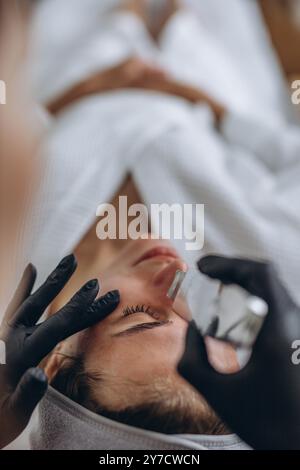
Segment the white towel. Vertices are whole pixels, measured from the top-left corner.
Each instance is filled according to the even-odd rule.
[[[118,423],[91,412],[65,397],[51,387],[39,407],[39,417],[31,436],[31,449],[36,450],[154,450],[243,450],[250,448],[234,435],[219,436],[189,435],[168,435],[152,432]]]

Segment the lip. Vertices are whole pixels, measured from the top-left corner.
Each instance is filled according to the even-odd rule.
[[[161,246],[162,247],[156,247],[150,250],[149,250],[145,253],[135,262],[133,266],[136,266],[141,263],[147,260],[158,257],[162,257],[174,259],[179,259],[179,256],[175,250],[169,247],[165,247]]]

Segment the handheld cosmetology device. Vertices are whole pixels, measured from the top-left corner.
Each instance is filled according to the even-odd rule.
[[[251,295],[240,287],[234,286],[226,286],[217,281],[211,280],[199,272],[195,267],[186,272],[177,271],[167,296],[174,302],[174,308],[176,311],[176,300],[180,295],[184,298],[188,305],[193,319],[204,335],[207,331],[209,326],[214,319],[218,318],[219,322],[218,328],[214,335],[218,339],[229,342],[242,349],[251,349],[263,324],[265,318],[268,312],[268,306],[265,301],[260,298]]]

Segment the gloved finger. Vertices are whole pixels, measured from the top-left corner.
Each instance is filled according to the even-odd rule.
[[[208,256],[203,258],[198,262],[198,266],[201,272],[214,279],[218,279],[224,284],[236,284],[245,289],[251,294],[265,300],[269,306],[269,310],[272,311],[272,316],[268,316],[266,320],[271,321],[276,318],[276,314],[285,311],[285,315],[295,310],[295,303],[287,290],[279,278],[277,273],[272,263],[262,262],[245,259],[220,257],[221,256]]]
[[[99,284],[97,278],[87,282],[71,299],[63,308],[39,325],[36,326],[31,336],[26,340],[26,363],[33,366],[38,365],[41,360],[60,342],[67,337],[73,335],[74,325],[80,323],[83,315],[87,312],[97,296],[99,289]]]
[[[270,292],[268,288],[268,284],[269,272],[271,271],[272,267],[266,263],[254,261],[246,259],[230,258],[218,256],[207,256],[198,261],[198,269],[204,274],[214,279],[219,279],[224,285],[232,284],[236,284],[245,289],[253,295],[260,297],[268,302],[271,300]]]
[[[43,284],[36,292],[29,296],[13,316],[11,317],[10,322],[11,326],[18,324],[22,324],[26,326],[33,326],[40,318],[45,310],[60,292],[66,284],[74,272],[77,266],[75,257],[73,254],[64,258]]]
[[[178,365],[178,373],[210,401],[212,400],[215,402],[221,396],[228,393],[231,387],[235,386],[248,377],[251,369],[250,365],[243,369],[233,373],[225,374],[218,372],[213,368],[209,361],[206,347],[204,339],[193,321],[189,326],[186,341],[186,345],[184,353]]]
[[[65,339],[93,325],[101,320],[115,309],[119,302],[119,293],[114,294],[110,293],[93,303],[94,300],[97,295],[99,288],[98,282],[92,281],[85,285],[71,300],[64,308],[40,325],[29,340],[29,349],[26,351],[30,358],[34,358],[37,364],[48,354],[54,349],[56,345]]]
[[[217,387],[225,387],[230,383],[236,383],[243,379],[244,371],[243,369],[233,373],[225,374],[218,372],[213,368],[209,361],[207,350],[204,339],[194,322],[191,322],[188,329],[186,340],[186,344],[184,353],[178,365],[178,372],[189,382],[201,391],[204,392],[217,389]],[[213,323],[213,327],[216,325],[216,319]]]
[[[212,320],[207,329],[205,335],[208,336],[215,337],[215,336],[217,333],[219,327],[219,323],[220,323],[219,317],[215,316]]]
[[[35,282],[37,273],[35,267],[30,263],[26,268],[24,272],[17,288],[14,294],[12,299],[7,308],[4,317],[4,321],[9,322],[12,317],[22,304],[27,298],[31,293]]]
[[[88,310],[87,314],[81,320],[81,325],[80,322],[75,326],[76,330],[73,334],[84,329],[91,327],[103,320],[108,316],[118,307],[120,300],[120,294],[118,290],[114,290],[109,292],[95,301]]]
[[[211,365],[210,365],[205,344],[204,339],[194,322],[192,321],[189,325],[187,333],[185,349],[184,353],[178,365],[178,370],[179,374],[199,390],[202,388],[202,384],[210,377],[213,379],[218,375]]]
[[[33,368],[26,371],[21,379],[9,401],[8,405],[17,417],[20,426],[23,430],[28,423],[33,412],[39,402],[43,397],[46,392],[48,385],[48,381],[46,376],[42,369],[38,368]]]
[[[109,292],[86,307],[82,303],[81,299],[77,300],[73,299],[73,306],[71,303],[63,308],[63,309],[41,325],[41,331],[36,331],[37,335],[43,335],[43,328],[45,328],[45,335],[51,335],[50,345],[48,342],[51,351],[58,343],[71,336],[100,322],[115,310],[120,301],[120,295],[118,290]]]

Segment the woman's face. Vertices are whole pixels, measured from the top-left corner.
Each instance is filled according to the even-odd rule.
[[[184,341],[188,324],[188,307],[182,298],[175,302],[177,310],[171,299],[167,295],[177,270],[187,271],[187,266],[169,244],[159,241],[150,241],[140,240],[132,242],[101,278],[103,292],[118,287],[121,295],[121,302],[117,310],[102,323],[96,326],[92,333],[89,347],[92,358],[90,362],[91,367],[102,356],[114,376],[125,379],[129,377],[134,380],[141,381],[147,381],[151,376],[166,373],[171,370],[175,370],[176,365],[183,353]]]
[[[67,341],[60,352],[70,355],[78,354],[84,350],[86,371],[93,373],[98,372],[104,373],[110,400],[113,400],[112,387],[128,383],[146,384],[157,377],[177,376],[176,368],[184,349],[186,333],[190,314],[184,298],[177,298],[175,304],[167,295],[177,270],[187,271],[188,267],[169,244],[163,241],[151,240],[132,241],[128,246],[104,273],[99,273],[101,293],[118,288],[122,297],[118,308],[108,317],[90,330]],[[236,355],[230,349],[231,359],[230,364],[236,366]],[[116,393],[116,402],[110,405],[119,406],[123,398]],[[101,384],[101,402],[103,403],[105,391]],[[222,360],[219,356],[219,362],[222,366]],[[228,355],[224,360],[228,361]]]

